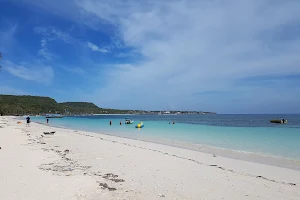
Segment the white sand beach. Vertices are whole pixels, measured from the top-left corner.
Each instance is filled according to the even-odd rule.
[[[120,199],[149,200],[159,199],[174,200],[211,200],[215,199],[234,200],[250,199],[291,200],[300,200],[300,171],[287,168],[230,158],[179,148],[152,143],[88,132],[52,127],[31,122],[30,127],[26,127],[25,121],[18,125],[15,117],[0,117],[0,200],[7,200],[85,200]],[[55,131],[55,135],[44,135],[44,131]]]

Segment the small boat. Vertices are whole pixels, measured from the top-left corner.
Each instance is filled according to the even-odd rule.
[[[283,119],[273,119],[269,121],[272,123],[278,123],[283,124],[287,123],[287,120]]]
[[[134,127],[136,128],[143,128],[144,126],[143,122],[141,122]]]
[[[125,124],[133,124],[135,122],[133,120],[129,118],[125,118]]]

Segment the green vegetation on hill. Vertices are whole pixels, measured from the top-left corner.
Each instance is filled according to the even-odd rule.
[[[75,115],[84,114],[93,114],[102,113],[103,109],[99,108],[99,107],[92,103],[82,102],[72,102],[58,103],[53,99],[48,97],[30,96],[26,96],[4,95],[0,95],[0,115],[24,115],[28,114],[32,115],[55,114],[71,114]]]
[[[59,104],[62,109],[63,107],[63,112],[66,114],[96,114],[101,113],[102,109],[95,105],[95,104],[88,102],[64,102]]]
[[[70,102],[58,103],[53,99],[48,97],[32,96],[24,95],[26,96],[6,95],[0,95],[0,115],[37,115],[54,114],[73,115],[96,114],[119,114],[130,113],[130,111],[126,110],[106,109],[100,108],[94,104],[89,102]]]
[[[70,102],[58,103],[53,99],[48,97],[32,96],[24,95],[26,96],[6,95],[0,95],[0,115],[40,115],[51,114],[74,115],[79,115],[102,114],[168,114],[216,114],[211,112],[189,111],[172,111],[168,112],[158,111],[153,111],[131,110],[126,110],[110,109],[100,108],[94,104],[89,102]]]
[[[30,96],[24,96],[4,95],[0,95],[0,115],[17,115],[34,114],[45,113],[49,113],[49,111],[53,113],[61,111],[61,110],[57,103],[54,99],[48,97]]]

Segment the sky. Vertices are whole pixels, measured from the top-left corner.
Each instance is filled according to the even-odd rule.
[[[163,0],[43,0],[0,0],[0,51],[2,55],[0,77],[0,94],[36,95],[52,97],[59,102],[72,101],[88,101],[104,108],[155,110],[186,110],[209,111],[220,113],[300,113],[300,0],[294,0]]]

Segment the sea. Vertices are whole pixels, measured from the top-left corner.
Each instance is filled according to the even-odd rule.
[[[49,119],[49,124],[53,126],[75,129],[134,139],[159,143],[174,146],[196,150],[204,147],[208,147],[226,150],[270,156],[295,160],[300,162],[300,115],[285,115],[281,114],[265,115],[249,115],[197,114],[179,114],[177,115],[105,115],[79,116]],[[270,123],[270,119],[285,119],[289,122],[285,124],[278,124]],[[41,116],[32,117],[32,121],[42,123],[46,123],[46,118]],[[133,120],[134,124],[124,124],[125,118],[129,118]],[[143,121],[144,127],[139,129],[134,126]],[[110,125],[109,121],[112,121],[112,125]]]

